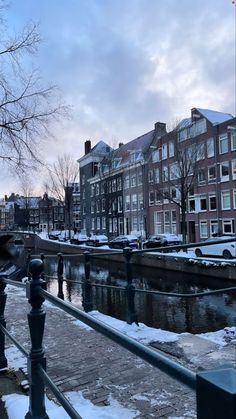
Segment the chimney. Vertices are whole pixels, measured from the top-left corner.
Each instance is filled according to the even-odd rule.
[[[123,146],[124,144],[120,142],[119,144],[119,148]]]
[[[87,155],[91,150],[91,142],[92,141],[88,140],[87,141],[86,140],[84,144],[85,146],[85,155]]]
[[[156,122],[155,125],[155,130],[157,134],[161,135],[166,134],[166,124],[161,122]]]

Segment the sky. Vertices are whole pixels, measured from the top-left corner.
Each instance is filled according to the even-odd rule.
[[[36,56],[32,57],[33,63],[39,70],[41,78],[45,85],[57,84],[63,102],[70,106],[70,118],[59,122],[50,127],[53,135],[48,143],[44,144],[45,160],[54,160],[57,156],[66,152],[74,155],[76,160],[84,154],[84,142],[89,138],[94,146],[101,139],[112,145],[116,145],[120,142],[127,142],[153,129],[156,121],[166,122],[170,129],[178,119],[190,116],[190,110],[194,107],[206,108],[236,114],[235,105],[235,20],[236,6],[232,0],[64,0],[42,0],[36,3],[29,0],[11,0],[9,9],[5,13],[9,30],[15,32],[23,28],[30,20],[39,24],[42,41]],[[14,181],[3,169],[0,175],[0,197],[5,193],[9,193],[16,188]]]
[[[102,407],[96,406],[91,402],[83,397],[83,393],[80,391],[66,392],[65,395],[73,406],[79,413],[83,419],[119,419],[124,416],[127,419],[134,419],[140,413],[130,408],[126,408],[120,404],[114,399],[110,395],[109,399],[110,405]],[[142,343],[147,344],[154,341],[165,342],[176,342],[182,335],[160,329],[151,328],[141,323],[138,326],[134,324],[129,325],[125,322],[103,314],[97,311],[91,311],[90,315],[134,339]],[[28,395],[10,394],[2,397],[8,412],[9,419],[23,419],[28,410],[29,402]],[[217,344],[220,348],[227,345],[227,339],[230,335],[231,340],[235,339],[236,333],[236,327],[233,326],[214,332],[197,335],[209,341]],[[11,345],[6,350],[6,355],[8,362],[8,368],[16,370],[20,368],[26,372],[26,368],[27,360],[15,346]],[[50,419],[65,419],[69,418],[65,411],[46,397],[46,409]],[[8,293],[11,297],[11,301],[21,298],[25,298],[24,290],[12,286],[8,286]],[[74,319],[73,322],[79,327],[85,328],[88,330],[92,330],[91,328],[80,321]],[[169,416],[168,419],[185,419],[195,417],[189,414],[188,416],[178,417]],[[142,392],[137,396],[141,400],[145,400]],[[44,306],[53,306],[49,303],[45,302]],[[55,305],[53,310],[59,310]],[[27,385],[25,381],[21,384]]]

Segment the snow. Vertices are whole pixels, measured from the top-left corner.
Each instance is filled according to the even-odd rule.
[[[83,419],[119,419],[123,416],[127,419],[133,419],[141,413],[124,407],[111,397],[109,399],[110,404],[107,406],[96,406],[82,396],[82,392],[74,392],[66,392],[65,395]],[[130,337],[138,341],[146,344],[157,341],[162,342],[173,342],[178,340],[181,334],[170,332],[160,329],[151,328],[141,323],[137,326],[136,324],[129,325],[125,322],[100,313],[97,311],[91,311],[89,314],[95,318],[116,329]],[[16,394],[2,396],[9,418],[10,419],[23,419],[28,410],[29,402],[28,396]],[[220,346],[224,346],[231,341],[236,340],[236,327],[227,327],[222,330],[196,335],[216,343]],[[10,346],[6,351],[6,356],[8,360],[9,369],[20,369],[26,372],[26,366],[27,360],[19,350],[14,346]],[[47,413],[51,419],[65,419],[69,418],[64,409],[53,402],[46,397],[45,400]],[[21,295],[25,295],[25,291],[21,289],[17,289],[13,286],[9,286],[8,291],[12,298],[17,298]],[[84,327],[93,330],[79,320],[71,320],[79,327]],[[187,416],[177,417],[172,416],[168,419],[182,419],[187,418]],[[139,400],[145,400],[145,396],[134,395]],[[190,418],[195,416],[188,416]]]

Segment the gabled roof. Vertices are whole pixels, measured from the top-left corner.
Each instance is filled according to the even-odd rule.
[[[233,118],[233,115],[230,114],[207,109],[196,108],[196,110],[200,113],[209,121],[213,124],[218,124],[224,122]]]
[[[114,150],[112,157],[114,159],[120,159],[121,161],[119,166],[122,166],[128,163],[130,163],[130,155],[135,152],[140,152],[140,157],[135,161],[141,161],[139,160],[143,159],[143,155],[148,149],[153,141],[154,135],[155,130],[153,130],[141,136],[140,136],[129,142],[120,146],[118,149]],[[107,158],[110,158],[109,154]]]
[[[100,140],[91,150],[88,154],[99,154],[103,155],[112,150],[112,148],[102,140]]]

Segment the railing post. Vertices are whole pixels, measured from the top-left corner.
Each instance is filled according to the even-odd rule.
[[[6,324],[4,314],[6,302],[7,294],[5,293],[5,289],[6,285],[3,281],[3,280],[0,275],[0,324],[4,327],[6,327]],[[7,360],[5,354],[5,335],[1,329],[0,330],[0,369],[7,368]]]
[[[84,253],[85,261],[84,265],[85,277],[83,285],[83,307],[85,312],[88,312],[93,310],[92,296],[92,287],[90,277],[90,253],[89,251],[85,251]]]
[[[132,283],[132,267],[131,263],[132,253],[132,249],[128,247],[127,247],[123,249],[123,254],[125,258],[126,270],[126,276],[127,284],[126,288],[127,306],[127,323],[131,325],[134,321],[138,326],[137,316],[135,310],[135,304],[134,300],[135,294],[135,287]]]
[[[58,265],[57,269],[58,283],[58,293],[57,297],[63,300],[64,300],[63,287],[63,280],[64,264],[63,257],[62,253],[58,253]]]
[[[217,369],[204,371],[196,375],[197,409],[197,419],[220,419],[224,418],[231,419],[236,419],[236,369],[232,368],[221,368]]]
[[[29,271],[31,275],[31,279],[26,284],[26,295],[32,307],[30,312],[28,315],[28,319],[31,341],[31,348],[28,360],[28,371],[30,387],[29,392],[29,410],[24,418],[29,419],[49,419],[45,407],[45,386],[38,367],[40,364],[46,371],[46,359],[44,355],[44,351],[42,345],[45,321],[45,313],[42,306],[44,299],[40,294],[40,288],[45,288],[45,282],[41,278],[43,267],[43,262],[39,259],[33,259],[29,265]]]

